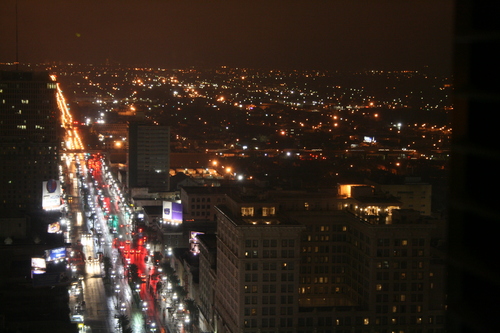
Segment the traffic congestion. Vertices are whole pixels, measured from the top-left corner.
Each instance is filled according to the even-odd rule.
[[[69,202],[68,215],[73,226],[68,226],[68,243],[72,243],[68,263],[75,278],[69,291],[72,298],[72,321],[83,323],[81,332],[99,331],[99,327],[104,331],[123,331],[125,324],[135,332],[144,332],[167,331],[159,322],[157,305],[154,297],[157,293],[157,288],[162,280],[160,262],[163,258],[160,251],[153,251],[148,241],[148,235],[140,223],[134,223],[134,213],[113,176],[103,154],[99,153],[76,153],[65,155],[70,163],[66,163],[68,180],[73,185],[65,200]]]
[[[101,151],[87,151],[80,137],[79,129],[75,124],[59,84],[57,83],[58,106],[61,111],[62,124],[65,129],[65,149],[60,167],[60,179],[65,189],[62,199],[62,220],[65,230],[65,242],[72,245],[68,249],[67,268],[73,279],[68,291],[70,298],[71,322],[77,323],[81,332],[123,332],[130,331],[139,333],[156,332],[184,332],[184,324],[189,322],[189,317],[181,299],[172,284],[163,273],[161,263],[165,264],[162,252],[149,238],[156,238],[155,233],[150,232],[141,217],[126,197],[105,153]]]

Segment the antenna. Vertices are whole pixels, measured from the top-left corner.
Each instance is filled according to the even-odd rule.
[[[19,62],[18,39],[18,1],[16,0],[15,7],[16,31],[16,57],[15,59],[16,69],[17,71],[19,66]]]

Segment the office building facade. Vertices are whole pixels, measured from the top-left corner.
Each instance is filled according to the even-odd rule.
[[[46,72],[1,71],[0,76],[0,210],[6,212],[38,210],[42,208],[42,187],[44,181],[58,180],[58,162],[62,131],[56,97],[56,84]]]
[[[391,220],[377,219],[364,219],[347,210],[305,210],[289,212],[288,217],[277,209],[277,202],[266,200],[246,200],[234,194],[228,194],[224,204],[216,205],[217,226],[216,253],[216,265],[200,265],[200,283],[203,287],[204,311],[206,328],[222,332],[267,332],[324,333],[377,332],[381,333],[444,332],[445,322],[445,276],[444,255],[440,246],[444,244],[444,226],[442,221],[423,216],[415,211],[395,209]],[[213,304],[213,311],[208,311],[208,307]]]
[[[128,188],[148,188],[150,192],[159,191],[169,191],[170,148],[170,130],[168,126],[159,126],[135,122],[129,124],[129,141],[128,166],[129,170],[128,179]]]
[[[275,332],[278,327],[284,332],[292,332],[297,323],[298,303],[299,269],[299,248],[300,236],[303,226],[277,216],[276,207],[273,203],[242,201],[231,198],[223,205],[217,207],[217,281],[215,287],[214,311],[215,315],[214,322],[218,332]]]

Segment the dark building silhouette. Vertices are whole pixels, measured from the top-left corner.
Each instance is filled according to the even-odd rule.
[[[31,271],[31,258],[43,258],[46,250],[62,245],[61,238],[47,236],[46,222],[57,220],[59,211],[46,212],[42,210],[44,181],[59,180],[59,153],[61,145],[61,132],[60,115],[56,98],[57,84],[46,72],[0,71],[0,261],[0,332],[9,332],[33,331],[40,332],[77,332],[77,326],[69,321],[69,297],[65,281],[59,279],[57,284],[37,285]],[[48,265],[51,276],[61,276],[61,271],[65,266],[52,270],[53,266]]]
[[[500,293],[500,280],[496,257],[498,253],[497,236],[494,231],[500,220],[500,215],[496,206],[497,198],[494,191],[500,185],[497,176],[500,158],[500,150],[493,135],[498,129],[498,123],[492,120],[500,102],[500,84],[498,80],[500,69],[497,50],[500,43],[500,24],[497,15],[500,9],[500,3],[486,0],[455,0],[456,8],[454,50],[454,95],[452,160],[450,179],[450,214],[448,230],[448,263],[448,332],[458,333],[465,332],[498,332],[497,312]],[[493,189],[493,195],[481,195],[487,188]]]
[[[134,122],[129,125],[129,143],[128,166],[129,170],[128,179],[128,188],[140,188],[138,187],[148,188],[150,192],[159,191],[169,191],[170,153],[170,130],[168,126],[158,126]]]
[[[27,212],[42,209],[42,182],[58,178],[58,168],[59,148],[61,144],[60,132],[60,117],[57,106],[56,95],[56,82],[51,79],[48,73],[44,72],[0,71],[0,210],[9,216],[16,211]]]

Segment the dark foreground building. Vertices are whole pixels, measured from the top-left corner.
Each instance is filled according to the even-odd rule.
[[[498,78],[500,71],[498,56],[492,51],[498,49],[500,42],[500,25],[496,15],[500,9],[500,3],[483,0],[455,0],[456,14],[454,69],[454,94],[452,163],[450,179],[450,190],[449,261],[448,298],[449,332],[457,333],[474,332],[499,332],[498,318],[498,301],[500,294],[500,274],[497,266],[498,244],[497,234],[493,231],[500,221],[500,214],[497,206],[497,195],[478,195],[488,188],[498,188],[499,183],[497,175],[500,158],[500,149],[494,137],[498,131],[498,122],[489,120],[489,115],[494,113],[500,101],[500,88]]]
[[[12,216],[19,212],[39,211],[42,207],[42,191],[43,181],[58,180],[58,155],[61,144],[60,135],[61,131],[60,120],[56,97],[56,83],[50,78],[48,73],[44,72],[0,71],[0,212]]]
[[[43,185],[48,183],[57,184],[59,172],[59,149],[61,145],[61,132],[60,117],[56,97],[57,86],[47,72],[0,71],[0,332],[77,332],[76,325],[69,321],[68,295],[66,283],[43,285],[37,285],[32,274],[32,258],[43,258],[46,250],[63,245],[58,238],[47,237],[46,222],[54,222],[61,214],[56,210],[49,212],[43,211]],[[60,271],[48,273],[60,278]]]

